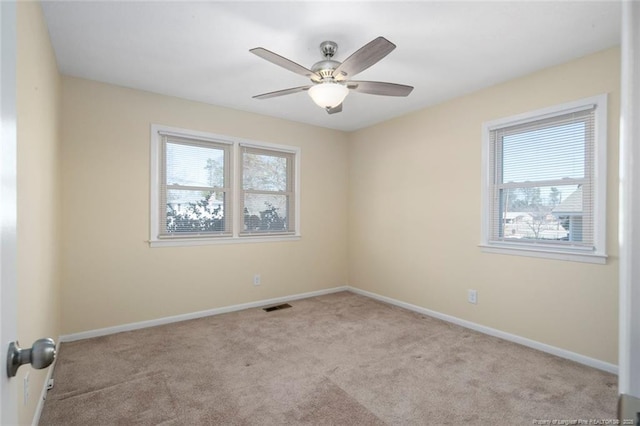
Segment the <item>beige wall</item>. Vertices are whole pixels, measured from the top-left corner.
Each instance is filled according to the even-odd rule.
[[[67,77],[63,77],[63,301],[65,334],[349,284],[384,295],[615,364],[617,360],[617,127],[619,111],[619,51],[612,49],[503,84],[366,129],[348,134],[193,102]],[[480,163],[482,122],[602,93],[609,93],[608,206],[608,263],[598,265],[482,253],[478,247],[480,236]],[[302,241],[149,249],[149,125],[154,123],[302,147]],[[479,290],[479,305],[467,304],[466,293],[470,287]],[[252,274],[262,273],[263,286],[253,287]]]
[[[17,237],[18,319],[18,336],[22,346],[29,347],[37,339],[43,337],[57,338],[60,334],[60,269],[59,160],[59,116],[61,81],[39,2],[18,2],[17,11],[17,178]],[[36,370],[24,365],[17,373],[19,416],[20,424],[31,424],[48,370]],[[23,378],[29,372],[30,394],[27,405],[23,404],[22,388]]]
[[[329,288],[347,284],[347,138],[344,133],[214,106],[68,77],[63,77],[63,172],[63,334],[72,333]],[[149,248],[150,127],[153,123],[301,147],[301,241],[249,243],[186,247]],[[261,274],[262,285],[256,287],[251,284],[254,272]]]
[[[351,134],[349,148],[349,283],[353,286],[611,363],[617,364],[618,247],[617,243],[619,83],[619,49],[611,49],[502,84]],[[601,265],[482,253],[479,247],[480,227],[481,126],[483,122],[583,98],[603,93],[609,93],[607,236],[608,263]],[[478,305],[466,302],[467,289],[478,289]]]

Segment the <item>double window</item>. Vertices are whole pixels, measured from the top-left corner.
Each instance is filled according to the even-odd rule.
[[[606,96],[601,96],[484,124],[483,168],[483,225],[482,246],[488,251],[600,263],[605,262],[606,118]]]
[[[298,170],[299,148],[240,140],[223,136],[153,125],[151,131],[151,170],[152,174],[151,219],[151,246],[204,244],[208,243],[291,238],[298,236]]]

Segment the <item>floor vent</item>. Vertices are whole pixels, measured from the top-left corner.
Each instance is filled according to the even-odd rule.
[[[269,312],[289,308],[291,308],[291,305],[285,303],[285,304],[278,305],[270,307],[264,308],[263,309],[264,311]]]

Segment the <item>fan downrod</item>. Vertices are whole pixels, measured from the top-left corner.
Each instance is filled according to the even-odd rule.
[[[333,72],[341,63],[332,59],[336,52],[338,47],[336,42],[331,41],[325,41],[320,44],[320,49],[325,59],[315,63],[311,68],[313,72],[321,76],[322,81],[327,80],[333,80]]]

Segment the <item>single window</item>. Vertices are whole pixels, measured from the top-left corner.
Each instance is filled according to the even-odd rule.
[[[280,151],[242,146],[242,192],[241,199],[244,218],[244,227],[242,235],[273,233],[295,233],[294,223],[291,218],[295,211],[294,172],[294,154]]]
[[[601,96],[524,115],[484,124],[484,172],[483,247],[501,252],[587,261],[603,262],[605,258],[604,235],[605,230],[606,146],[606,96]]]
[[[159,237],[231,235],[231,220],[226,219],[230,212],[230,145],[208,141],[183,138],[163,133],[161,147],[160,221]]]
[[[150,243],[151,247],[164,246],[195,245],[245,241],[266,241],[276,239],[299,239],[299,148],[237,139],[229,137],[157,125],[151,125],[151,230]]]

